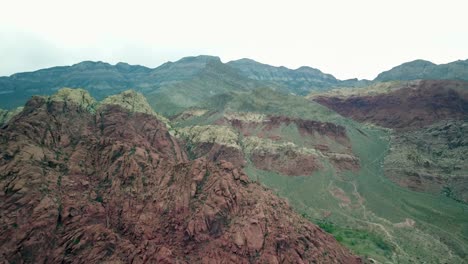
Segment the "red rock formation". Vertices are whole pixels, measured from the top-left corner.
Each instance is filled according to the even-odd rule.
[[[356,171],[360,168],[359,159],[353,156],[351,144],[344,127],[333,123],[282,116],[276,116],[270,115],[259,121],[247,121],[234,118],[223,118],[219,119],[214,123],[217,125],[227,125],[232,127],[241,133],[244,137],[255,136],[265,139],[270,139],[274,141],[288,140],[280,129],[292,125],[296,127],[300,134],[305,139],[302,146],[321,151],[339,171],[352,170]],[[266,153],[263,151],[253,151],[249,158],[258,169],[273,171],[290,176],[309,175],[323,167],[317,156],[296,152]],[[335,143],[339,143],[334,146],[340,146],[339,153],[335,153],[328,145],[330,140]],[[237,160],[241,159],[236,155],[226,157],[228,160],[240,164]],[[314,144],[313,141],[321,142],[323,144]],[[217,153],[212,148],[209,153]],[[231,157],[237,157],[233,161]]]
[[[444,81],[421,81],[418,86],[399,89],[391,92],[372,96],[354,96],[346,98],[332,97],[318,97],[313,100],[332,109],[344,116],[349,117],[361,122],[367,122],[374,123],[387,128],[394,128],[400,130],[410,129],[423,127],[447,119],[464,119],[468,114],[468,82],[442,80]]]
[[[215,143],[200,142],[194,147],[191,150],[196,157],[205,157],[210,160],[216,162],[224,160],[228,161],[232,163],[237,167],[243,167],[245,164],[245,160],[244,155],[241,149],[236,148]]]
[[[251,155],[251,160],[256,167],[263,170],[273,171],[278,172],[284,175],[293,176],[306,175],[310,175],[314,172],[322,168],[322,165],[318,159],[317,156],[288,151],[284,153],[269,153],[262,151],[254,151]]]
[[[37,97],[29,101],[24,111],[0,130],[0,225],[0,262],[7,263],[243,263],[360,263],[359,259],[352,255],[321,229],[295,214],[286,203],[258,184],[251,183],[245,174],[230,163],[222,161],[215,163],[202,159],[189,161],[184,150],[168,132],[164,124],[151,116],[139,113],[130,113],[117,106],[106,106],[93,115],[79,106],[65,102],[57,102]]]
[[[281,136],[273,133],[282,126],[295,125],[303,136],[314,136],[314,133],[327,137],[345,146],[350,147],[350,142],[348,137],[347,137],[345,128],[342,126],[327,122],[323,122],[311,120],[281,116],[275,116],[269,115],[261,122],[246,122],[241,120],[235,119],[228,120],[224,119],[217,120],[216,124],[221,125],[228,124],[241,132],[245,136],[250,136],[251,131],[260,130],[261,132],[255,136],[263,138],[268,138],[273,140],[277,140],[281,138]]]

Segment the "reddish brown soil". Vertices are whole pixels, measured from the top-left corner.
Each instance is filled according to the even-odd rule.
[[[308,155],[291,152],[281,153],[280,154],[260,152],[252,152],[251,159],[255,166],[260,169],[278,172],[285,175],[291,176],[310,175],[314,172],[322,168],[320,161],[313,155]]]
[[[236,148],[218,144],[216,143],[199,143],[193,148],[191,150],[196,157],[205,157],[210,160],[216,162],[224,160],[231,162],[234,166],[239,167],[244,167],[245,163],[244,155],[241,149]]]
[[[397,130],[411,129],[423,127],[445,119],[462,119],[468,117],[468,82],[443,80],[444,81],[421,81],[418,86],[400,89],[389,93],[372,96],[350,97],[345,99],[336,97],[319,97],[313,100],[334,110],[344,116],[352,118],[360,122],[370,122],[385,127],[399,129]]]
[[[329,190],[329,191],[335,198],[341,201],[340,206],[343,207],[349,206],[351,204],[351,200],[342,189],[337,187],[334,187]]]
[[[298,118],[292,118],[281,116],[270,116],[269,119],[270,120],[267,124],[267,129],[270,130],[276,128],[278,128],[282,125],[286,125],[295,124],[302,135],[305,137],[314,135],[314,133],[318,133],[319,135],[326,136],[342,145],[346,146],[350,146],[350,142],[346,134],[346,131],[344,127],[333,123],[302,119]]]
[[[0,130],[0,239],[0,262],[5,263],[250,263],[359,263],[360,259],[352,255],[331,237],[316,226],[295,214],[286,203],[259,185],[250,182],[244,173],[230,163],[222,161],[215,163],[202,159],[189,161],[183,147],[171,137],[163,123],[145,114],[129,113],[116,106],[111,106],[93,115],[75,105],[58,102],[47,102],[42,98],[33,98],[27,105],[24,112]]]

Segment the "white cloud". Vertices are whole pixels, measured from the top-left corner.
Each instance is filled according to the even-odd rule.
[[[114,63],[121,61],[154,67],[168,60],[174,61],[184,56],[203,54],[218,55],[225,61],[247,57],[266,63],[294,68],[304,65],[315,67],[341,78],[374,78],[377,73],[406,61],[421,58],[441,63],[468,58],[468,17],[464,14],[468,7],[466,1],[449,0],[443,1],[400,0],[388,1],[377,0],[281,1],[220,1],[208,0],[190,1],[63,1],[6,1],[0,0],[0,75],[58,65],[71,64],[84,60],[100,60]]]

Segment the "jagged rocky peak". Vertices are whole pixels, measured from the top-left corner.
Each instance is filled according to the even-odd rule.
[[[79,88],[62,88],[52,95],[48,97],[44,97],[50,102],[63,102],[67,105],[76,105],[94,114],[96,110],[101,110],[108,105],[117,105],[130,112],[135,113],[135,112],[142,113],[154,116],[167,125],[169,121],[164,116],[160,115],[153,110],[147,101],[145,96],[142,94],[133,90],[128,90],[115,95],[109,96],[99,102],[94,99],[86,90]]]
[[[133,90],[128,90],[121,93],[107,97],[100,104],[100,108],[106,105],[118,105],[127,110],[131,112],[135,112],[147,114],[151,115],[156,117],[167,125],[169,121],[164,117],[155,112],[151,107],[148,102],[145,96],[142,94]]]
[[[59,90],[55,94],[49,97],[49,100],[56,101],[71,103],[74,103],[84,108],[93,108],[95,107],[97,103],[95,99],[89,94],[89,92],[83,89],[79,88],[63,88]]]
[[[157,115],[152,108],[151,108],[146,99],[142,94],[137,92],[133,90],[128,90],[121,93],[107,97],[101,103],[102,106],[111,104],[120,106],[132,112],[137,112],[144,113],[152,115]]]

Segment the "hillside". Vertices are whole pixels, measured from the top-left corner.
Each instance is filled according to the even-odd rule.
[[[164,65],[156,69],[151,77],[152,80],[160,80],[176,76],[177,81],[172,80],[164,83],[156,90],[147,93],[148,100],[156,111],[169,115],[173,115],[179,113],[188,107],[195,106],[209,97],[231,91],[248,91],[265,85],[260,82],[246,78],[236,70],[222,63],[218,57],[198,56],[200,57],[186,58],[174,63]]]
[[[2,190],[0,204],[2,211],[0,237],[1,262],[14,263],[56,263],[89,262],[138,263],[148,262],[167,263],[223,262],[230,263],[247,263],[251,262],[284,263],[315,262],[328,263],[361,263],[360,259],[352,255],[332,237],[291,210],[288,204],[260,185],[249,180],[242,170],[225,161],[213,162],[202,158],[189,160],[183,146],[169,134],[165,124],[144,110],[149,106],[137,93],[129,93],[98,103],[82,90],[69,89],[50,97],[33,97],[26,105],[24,110],[9,121],[8,125],[0,130],[0,186]],[[128,109],[124,106],[132,95],[141,107]]]

